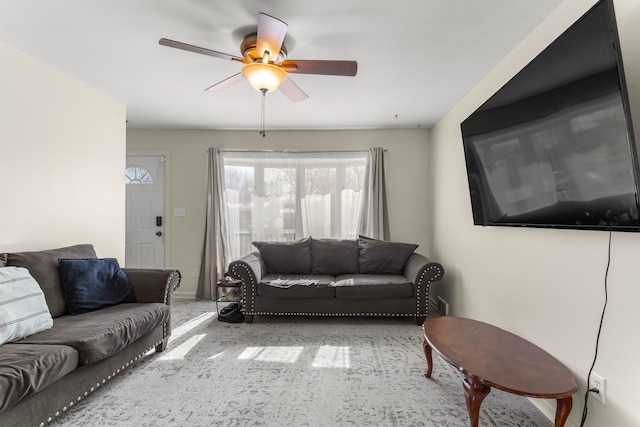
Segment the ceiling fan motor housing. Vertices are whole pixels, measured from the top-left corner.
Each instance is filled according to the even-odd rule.
[[[251,62],[258,62],[262,60],[262,57],[258,54],[256,49],[257,43],[257,33],[251,33],[245,37],[240,46],[240,50],[244,58]],[[279,64],[285,60],[287,56],[287,50],[284,42],[281,46],[280,51],[276,57],[273,52],[269,52],[271,58],[275,57],[275,60],[273,60],[274,63]]]

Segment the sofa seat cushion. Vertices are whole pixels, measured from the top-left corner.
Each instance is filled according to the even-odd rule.
[[[6,410],[25,398],[42,390],[77,368],[79,356],[78,351],[71,347],[59,345],[11,344],[0,345],[0,412]]]
[[[335,286],[336,297],[340,299],[372,299],[395,298],[413,298],[413,285],[404,275],[382,274],[355,274],[353,275],[342,275],[336,277]]]
[[[267,274],[258,284],[257,289],[257,293],[260,297],[288,299],[325,298],[335,298],[334,283],[334,276],[326,275],[301,275],[279,274]]]
[[[56,344],[72,346],[78,351],[80,356],[79,360],[80,366],[96,362],[115,354],[169,319],[169,306],[159,303],[125,303],[74,316],[68,315],[54,319],[53,328],[28,337],[19,343]]]

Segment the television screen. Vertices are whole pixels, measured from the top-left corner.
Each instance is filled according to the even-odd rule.
[[[526,226],[631,231],[640,231],[638,216],[638,163],[612,4],[602,0],[560,36],[461,124],[474,221],[476,225]]]

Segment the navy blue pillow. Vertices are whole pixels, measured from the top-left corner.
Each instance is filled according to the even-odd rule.
[[[68,310],[73,316],[124,302],[135,302],[132,286],[127,276],[121,269],[116,258],[93,259],[58,259],[60,274]]]

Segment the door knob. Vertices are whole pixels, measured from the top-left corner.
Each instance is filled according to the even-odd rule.
[[[162,232],[160,231],[158,231],[154,234],[156,234],[156,236],[162,236]]]

